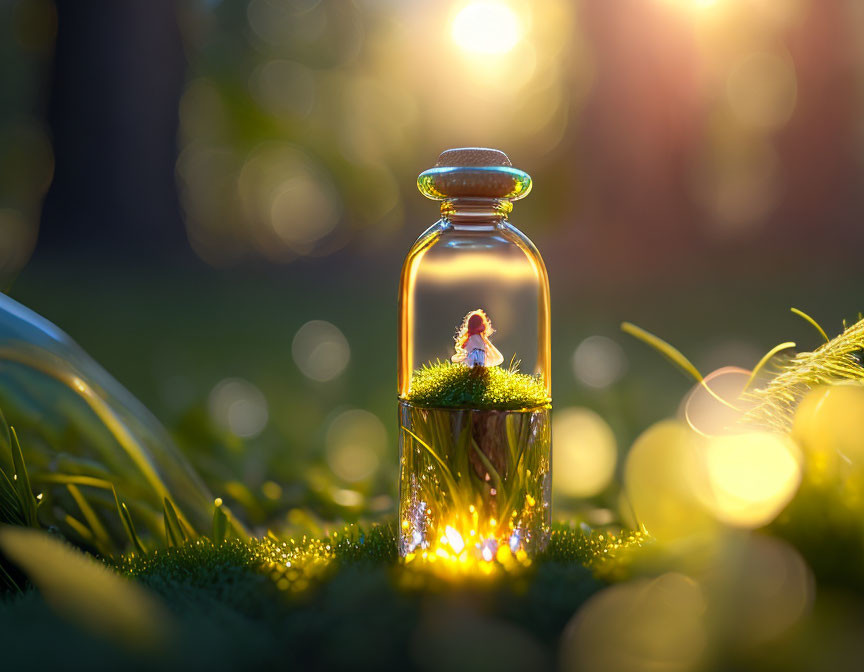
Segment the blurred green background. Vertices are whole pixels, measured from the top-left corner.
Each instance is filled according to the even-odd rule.
[[[444,148],[467,145],[498,146],[535,179],[533,194],[516,205],[511,220],[537,243],[548,265],[553,295],[553,390],[558,464],[574,464],[576,446],[595,445],[592,464],[610,450],[624,454],[635,436],[653,421],[672,414],[689,383],[653,352],[619,334],[619,322],[630,320],[676,343],[704,373],[727,364],[752,367],[766,349],[787,339],[806,349],[818,343],[811,328],[787,311],[791,305],[804,309],[834,333],[860,309],[864,147],[864,6],[852,0],[655,0],[504,2],[289,0],[140,0],[90,1],[8,0],[0,4],[0,272],[7,293],[62,327],[164,421],[215,492],[243,505],[257,525],[311,510],[317,521],[392,512],[397,462],[395,410],[396,287],[403,256],[415,238],[437,219],[436,205],[421,198],[413,183]],[[598,523],[617,505],[616,485],[603,470],[591,483],[558,481],[556,516],[576,510],[576,495],[587,496]]]

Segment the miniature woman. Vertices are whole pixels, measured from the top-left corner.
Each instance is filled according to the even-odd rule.
[[[488,367],[497,366],[503,362],[503,356],[488,339],[494,332],[491,322],[483,310],[477,309],[467,314],[455,338],[456,344],[456,353],[450,358],[453,363],[462,363],[470,367],[483,366]]]

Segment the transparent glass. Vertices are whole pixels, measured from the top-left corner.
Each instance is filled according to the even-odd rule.
[[[504,357],[504,365],[518,364],[520,371],[538,375],[550,391],[550,326],[548,277],[542,258],[533,243],[505,218],[513,205],[502,199],[452,199],[442,205],[443,217],[425,232],[412,247],[403,266],[400,288],[398,386],[399,397],[405,398],[409,392],[413,373],[423,365],[449,359],[453,355],[454,336],[464,317],[472,310],[484,309],[495,329],[494,344]]]
[[[457,334],[470,311],[484,310],[491,325],[489,340],[504,358],[500,368],[533,376],[544,387],[547,398],[550,390],[550,315],[548,278],[543,260],[533,243],[506,219],[513,206],[508,198],[457,197],[441,199],[442,218],[424,233],[412,247],[403,266],[399,297],[399,345],[398,378],[400,437],[400,554],[410,557],[418,554],[465,559],[465,554],[484,561],[501,560],[503,551],[519,558],[529,557],[546,544],[550,521],[551,445],[549,403],[522,408],[461,405],[457,407],[417,402],[412,397],[412,382],[423,367],[448,364],[457,351]],[[421,191],[434,199],[440,196],[425,189],[421,181]]]
[[[0,409],[19,435],[33,489],[44,496],[38,515],[43,524],[54,526],[83,545],[103,553],[127,546],[128,537],[118,515],[112,487],[127,505],[137,530],[144,540],[163,538],[163,500],[170,497],[182,521],[201,531],[212,525],[213,497],[191,465],[175,447],[167,431],[147,409],[55,325],[6,296],[0,295]],[[81,515],[80,505],[67,486],[79,487],[82,496],[100,516],[107,535],[87,535],[87,527],[73,522]],[[12,474],[11,450],[0,446],[0,468]]]

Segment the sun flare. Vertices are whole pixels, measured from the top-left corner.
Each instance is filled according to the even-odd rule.
[[[455,17],[452,26],[452,37],[455,43],[466,51],[484,54],[502,54],[511,51],[520,40],[522,31],[518,17],[507,5],[493,2],[477,2],[466,5]]]

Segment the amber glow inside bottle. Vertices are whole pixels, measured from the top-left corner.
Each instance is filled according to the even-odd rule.
[[[398,386],[400,452],[399,549],[404,558],[430,557],[487,562],[526,561],[545,545],[549,532],[551,483],[549,285],[544,263],[534,244],[507,220],[515,202],[531,190],[531,177],[512,166],[504,152],[479,147],[444,151],[435,166],[418,177],[419,190],[428,198],[440,201],[441,218],[424,232],[410,250],[403,265],[399,296]]]

